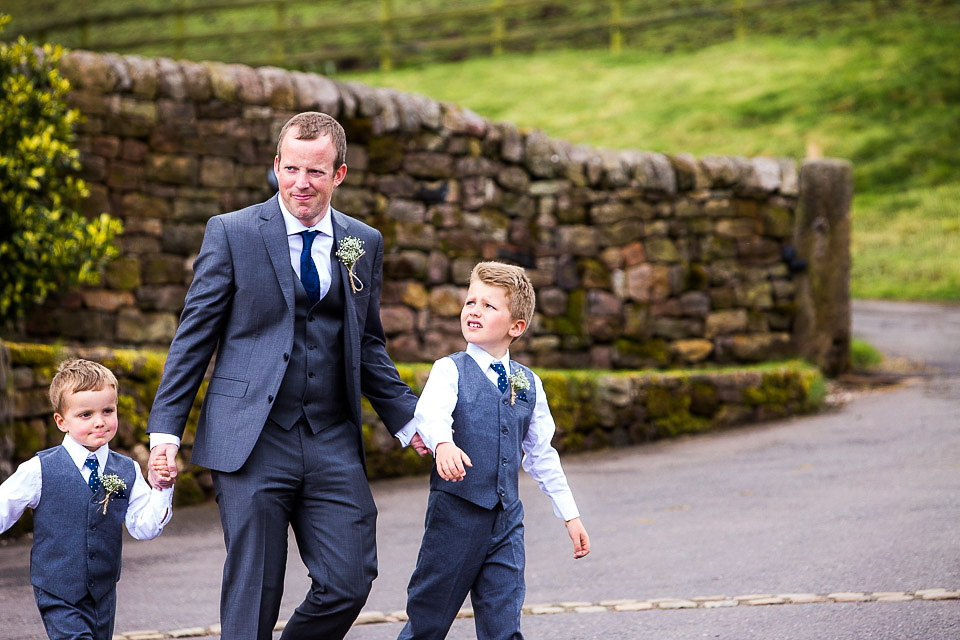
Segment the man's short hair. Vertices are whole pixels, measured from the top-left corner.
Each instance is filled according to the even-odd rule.
[[[118,382],[112,371],[99,363],[82,359],[64,361],[58,366],[58,371],[51,382],[48,392],[49,399],[55,413],[62,414],[64,407],[64,400],[67,395],[87,391],[99,391],[109,386],[118,391]]]
[[[490,286],[500,287],[506,290],[509,309],[514,320],[524,319],[527,328],[531,327],[535,306],[535,294],[533,286],[523,267],[491,261],[477,263],[471,272],[470,281],[476,280]]]
[[[295,140],[313,140],[326,135],[330,136],[336,147],[336,156],[334,162],[334,171],[338,170],[346,161],[346,134],[338,121],[327,114],[316,112],[304,112],[294,116],[283,126],[278,137],[277,148],[277,158],[281,155],[280,148],[283,140],[289,129],[296,128]]]

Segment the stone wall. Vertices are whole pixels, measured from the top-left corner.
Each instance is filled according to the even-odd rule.
[[[102,286],[73,292],[53,301],[30,319],[27,339],[166,349],[175,329],[207,218],[263,200],[273,193],[266,183],[280,125],[298,110],[321,110],[336,116],[347,130],[349,145],[347,182],[335,192],[334,206],[383,230],[386,241],[382,317],[391,354],[398,362],[424,362],[463,348],[457,317],[470,268],[480,259],[503,259],[527,266],[538,290],[538,312],[529,335],[514,346],[515,357],[537,367],[624,369],[757,362],[790,356],[808,357],[831,373],[846,369],[849,338],[849,164],[829,161],[805,163],[799,171],[792,160],[607,151],[578,147],[509,125],[491,123],[468,111],[421,97],[277,69],[74,52],[65,56],[60,67],[74,88],[69,98],[86,118],[79,130],[84,174],[91,191],[87,212],[107,211],[125,222],[121,256],[109,268]],[[811,215],[797,215],[802,202]]]
[[[662,438],[717,429],[814,411],[825,398],[823,380],[816,367],[796,361],[731,369],[696,372],[664,372],[539,370],[558,427],[553,446],[564,452],[637,444]],[[148,456],[146,430],[147,418],[161,376],[165,351],[70,347],[0,342],[0,350],[8,360],[0,362],[0,388],[6,379],[9,421],[0,421],[0,482],[20,463],[39,451],[61,443],[63,436],[53,422],[46,391],[58,364],[64,359],[80,357],[99,361],[116,373],[120,385],[118,408],[120,426],[111,446],[145,464]],[[420,458],[410,449],[403,450],[382,425],[370,406],[364,401],[363,429],[369,477],[382,478],[428,472],[433,458]],[[212,496],[212,484],[208,471],[184,463],[175,494],[178,504],[189,504]],[[429,372],[430,364],[399,365],[400,376],[419,394]],[[180,462],[187,463],[205,388],[203,384],[189,419],[181,448]]]

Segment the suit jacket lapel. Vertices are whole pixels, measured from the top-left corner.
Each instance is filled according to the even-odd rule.
[[[347,269],[343,262],[338,259],[333,255],[331,269],[336,268],[340,270],[342,289],[345,303],[344,304],[345,354],[349,365],[359,365],[359,346],[356,342],[359,332],[356,314],[356,307],[351,289],[349,285],[349,277]],[[338,247],[340,240],[349,235],[348,220],[339,212],[331,208],[334,242],[334,255]]]
[[[287,238],[286,229],[276,196],[261,205],[259,229],[272,264],[279,282],[284,299],[291,313],[295,304],[293,274],[290,259],[289,243]]]

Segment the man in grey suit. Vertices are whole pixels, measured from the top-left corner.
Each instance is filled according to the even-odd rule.
[[[193,447],[192,463],[212,469],[227,551],[221,593],[222,636],[231,640],[269,640],[279,613],[290,524],[313,584],[286,626],[282,639],[342,638],[361,610],[377,572],[375,541],[376,510],[365,474],[361,427],[361,395],[366,396],[392,435],[411,421],[417,399],[400,379],[387,353],[379,313],[383,243],[380,232],[331,208],[331,194],[347,175],[345,131],[332,117],[310,111],[291,118],[280,133],[274,167],[280,193],[266,202],[209,219],[177,332],[169,351],[163,376],[150,416],[151,460],[165,452],[172,476],[176,473],[175,456],[192,404],[215,349],[215,364],[202,407]],[[151,483],[163,484],[151,471]]]

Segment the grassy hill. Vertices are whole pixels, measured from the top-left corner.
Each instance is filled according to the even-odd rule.
[[[947,301],[960,301],[960,63],[960,2],[922,4],[909,2],[906,8],[854,27],[841,27],[813,37],[751,37],[690,52],[666,54],[629,51],[617,57],[603,52],[565,51],[472,60],[383,73],[340,74],[339,78],[391,87],[461,104],[495,121],[507,121],[577,143],[600,147],[641,149],[675,153],[789,156],[799,160],[813,155],[852,159],[855,169],[853,293],[855,297]]]

